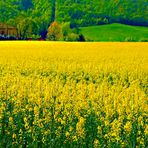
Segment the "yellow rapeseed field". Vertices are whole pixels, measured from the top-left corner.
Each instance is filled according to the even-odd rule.
[[[148,43],[91,43],[37,42],[25,42],[0,42],[0,148],[8,147],[33,148],[82,148],[124,147],[135,148],[144,147],[148,146],[148,96]]]

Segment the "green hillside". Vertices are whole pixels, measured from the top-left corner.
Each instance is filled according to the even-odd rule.
[[[94,41],[148,41],[148,27],[131,26],[127,25],[119,24],[115,23],[113,24],[97,26],[83,27],[79,28],[81,33],[84,35],[87,40]]]

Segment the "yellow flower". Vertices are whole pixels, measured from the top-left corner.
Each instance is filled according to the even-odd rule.
[[[71,132],[73,131],[73,127],[71,125],[69,128],[70,133]]]
[[[98,148],[99,143],[98,139],[95,139],[94,142],[94,148]]]
[[[148,125],[146,125],[146,127],[144,131],[145,135],[148,135]]]
[[[66,143],[81,141],[86,142],[85,139],[87,135],[87,132],[93,133],[92,129],[94,125],[93,122],[97,125],[104,124],[96,128],[99,138],[103,137],[101,140],[105,139],[108,143],[112,142],[121,143],[121,147],[126,147],[127,142],[121,139],[121,133],[123,128],[123,137],[129,136],[131,132],[133,124],[138,121],[138,133],[136,139],[139,145],[144,146],[145,142],[144,139],[148,134],[148,127],[144,121],[148,111],[147,102],[146,89],[148,65],[147,66],[148,52],[145,43],[125,43],[111,43],[107,44],[101,43],[89,43],[79,44],[71,43],[67,44],[63,43],[37,43],[27,42],[8,43],[0,42],[0,98],[0,127],[3,127],[7,135],[13,137],[14,144],[23,143],[26,137],[29,137],[35,141],[38,141],[38,135],[42,134],[42,142],[46,144],[50,137],[54,134],[53,143],[60,138],[64,131],[63,141]],[[95,137],[91,137],[93,140],[92,147],[101,147],[101,143],[105,141],[100,141]],[[26,141],[26,147],[29,147],[29,141]],[[129,121],[124,124],[125,117]],[[7,127],[3,121],[9,122]],[[18,136],[13,132],[18,130]],[[11,47],[7,45],[11,43]],[[91,125],[92,127],[86,131]],[[142,130],[140,129],[144,129],[144,135]],[[19,120],[13,121],[18,118]]]
[[[77,136],[74,136],[72,137],[73,141],[78,141],[78,140]]]
[[[9,117],[9,122],[12,123],[13,122],[13,118],[11,117]]]
[[[13,132],[12,138],[15,139],[16,138],[16,134],[14,133]]]
[[[101,134],[102,133],[102,129],[101,126],[99,126],[97,127],[98,131],[98,134]]]
[[[114,131],[111,135],[114,137],[117,137],[117,133],[115,132]]]
[[[67,123],[63,120],[61,120],[61,124],[64,125]]]
[[[145,139],[141,138],[140,143],[142,145],[144,145],[144,140]]]
[[[84,129],[85,120],[82,116],[81,118],[80,116],[79,121],[76,126],[76,131],[79,137],[83,137],[85,132]]]
[[[125,131],[129,133],[131,131],[132,127],[132,125],[130,121],[129,121],[125,124],[124,129]]]
[[[70,136],[70,133],[67,131],[66,130],[65,136],[68,137]]]

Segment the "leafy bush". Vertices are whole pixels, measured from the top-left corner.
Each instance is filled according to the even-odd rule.
[[[62,33],[61,26],[56,22],[54,22],[49,26],[47,36],[47,40],[53,41],[57,41],[62,39]]]
[[[85,41],[85,38],[83,34],[80,34],[79,36],[79,40],[77,41],[81,41],[79,42],[84,41]]]
[[[70,22],[66,23],[65,22],[62,26],[62,30],[63,38],[64,41],[85,41],[85,37],[81,34],[79,34],[79,32],[78,28],[71,28],[70,26]]]
[[[66,41],[78,41],[79,39],[79,35],[75,33],[71,33],[67,35],[69,36],[66,37]]]
[[[110,21],[106,18],[98,18],[97,21],[98,26],[99,25],[108,24],[109,22]]]
[[[21,19],[19,20],[17,26],[19,36],[23,39],[32,38],[32,35],[37,35],[38,33],[38,24],[35,22],[36,21],[31,18],[27,17],[23,19]]]
[[[63,40],[67,40],[66,39],[69,33],[72,33],[72,29],[70,27],[70,22],[66,22],[68,23],[64,23],[62,26],[62,27]]]

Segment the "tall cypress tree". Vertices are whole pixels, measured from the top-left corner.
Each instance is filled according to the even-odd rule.
[[[56,0],[51,0],[52,2],[52,7],[51,18],[51,22],[54,22],[55,21],[55,17],[56,5]]]

